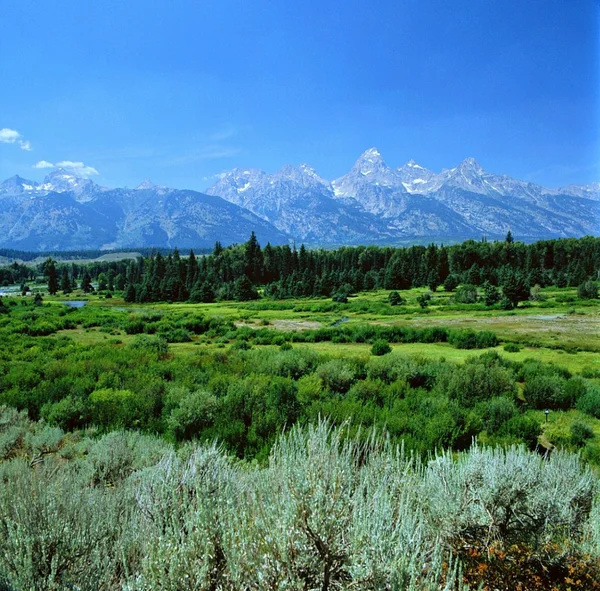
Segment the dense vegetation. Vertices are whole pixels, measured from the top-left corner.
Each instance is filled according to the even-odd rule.
[[[0,437],[7,460],[0,464],[0,584],[5,589],[168,590],[311,589],[402,590],[427,591],[471,588],[539,590],[599,589],[600,508],[595,500],[599,482],[572,454],[557,452],[546,458],[519,448],[490,450],[476,447],[457,457],[441,452],[424,463],[378,436],[359,442],[342,430],[333,431],[322,422],[305,429],[295,429],[277,442],[265,467],[235,463],[214,446],[185,446],[176,451],[160,439],[118,431],[98,439],[31,422],[14,410],[0,409]]]
[[[192,439],[219,440],[226,449],[242,458],[266,458],[279,432],[295,423],[309,423],[324,415],[338,425],[349,420],[352,430],[361,426],[364,437],[372,430],[386,428],[393,442],[403,441],[406,447],[423,453],[443,448],[466,449],[475,435],[490,443],[523,443],[533,449],[537,444],[541,425],[529,414],[533,409],[572,410],[600,418],[600,389],[594,380],[572,375],[569,370],[530,359],[518,363],[491,352],[469,359],[464,365],[391,353],[384,347],[389,343],[446,342],[459,348],[493,347],[498,343],[494,333],[441,327],[422,328],[350,324],[286,333],[270,327],[254,328],[184,310],[136,312],[95,307],[75,309],[53,304],[35,305],[33,299],[22,299],[20,305],[1,305],[0,402],[28,412],[29,417],[68,430],[96,427],[104,431],[132,427],[152,433],[160,433],[176,443]],[[326,341],[334,343],[360,342],[373,344],[372,356],[338,356],[314,351],[309,345]],[[585,457],[594,462],[600,461],[597,439],[578,434],[563,443],[572,449],[583,448]],[[59,331],[99,329],[107,338],[90,345],[79,345]],[[184,356],[173,355],[168,346],[172,343],[208,344]]]
[[[322,296],[344,298],[356,291],[381,289],[396,290],[427,286],[434,291],[441,285],[449,292],[460,286],[485,286],[485,296],[481,298],[489,307],[501,302],[503,308],[510,308],[529,298],[531,288],[552,285],[559,287],[589,285],[580,292],[585,297],[597,295],[596,279],[600,268],[600,238],[590,238],[541,241],[533,244],[515,243],[509,234],[504,242],[470,241],[447,247],[433,245],[402,248],[382,247],[351,247],[334,250],[311,250],[267,245],[262,249],[254,235],[243,245],[224,248],[217,242],[212,254],[197,258],[193,252],[183,259],[177,250],[165,256],[158,251],[136,261],[107,261],[84,264],[55,265],[51,258],[36,269],[51,281],[51,294],[65,287],[68,292],[79,281],[90,292],[93,288],[90,281],[95,281],[99,290],[125,290],[125,300],[132,302],[180,301],[203,302],[234,299],[242,302],[258,297],[257,285],[264,288],[264,295],[276,299],[293,297]],[[15,263],[0,274],[0,284],[19,283],[34,279],[37,270]],[[458,301],[472,304],[468,288],[457,295]]]
[[[365,248],[313,251],[258,246],[254,240],[201,257],[156,253],[136,261],[63,264],[48,258],[39,268],[17,264],[0,270],[12,296],[0,300],[0,589],[121,589],[125,590],[310,589],[477,589],[596,589],[600,578],[600,512],[596,471],[600,465],[600,375],[597,334],[585,335],[585,327],[596,327],[600,240],[588,239],[525,244],[473,242],[451,247]],[[560,318],[573,327],[574,343],[538,324]],[[440,290],[430,274],[434,258],[448,271]],[[89,303],[80,309],[63,305],[69,296]],[[409,284],[403,273],[418,273]]]

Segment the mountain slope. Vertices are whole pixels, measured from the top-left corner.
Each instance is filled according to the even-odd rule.
[[[180,191],[146,184],[140,189],[109,189],[100,187],[88,179],[83,179],[57,171],[38,184],[14,177],[0,185],[0,246],[31,250],[58,250],[155,246],[189,248],[212,247],[217,240],[225,244],[245,242],[254,230],[260,241],[278,244],[287,242],[287,236],[272,225],[248,211],[220,198],[192,191]]]
[[[256,170],[235,170],[222,177],[218,182],[206,191],[211,195],[218,195],[249,210],[271,223],[297,240],[311,243],[338,244],[383,241],[393,239],[394,235],[387,227],[387,223],[376,216],[361,210],[352,203],[345,204],[335,199],[331,184],[317,175],[314,170],[306,165],[297,167],[287,166],[272,175]]]
[[[389,167],[375,147],[362,154],[347,174],[330,182],[318,176],[314,170],[305,165],[296,168],[286,167],[273,175],[258,171],[233,170],[206,191],[211,194],[220,196],[249,209],[299,240],[324,244],[369,242],[420,239],[440,240],[488,237],[503,238],[509,229],[518,238],[528,240],[574,236],[600,233],[600,184],[553,189],[486,172],[474,158],[467,158],[459,166],[436,173],[421,166],[412,160],[398,168]]]
[[[204,193],[157,186],[146,180],[135,189],[106,188],[63,169],[54,170],[40,183],[14,176],[0,184],[0,246],[33,250],[111,248],[154,246],[175,247],[211,247],[218,240],[225,244],[244,242],[253,230],[261,243],[281,244],[294,240],[311,245],[393,244],[414,241],[454,241],[485,236],[491,239],[504,238],[509,229],[517,239],[531,240],[600,234],[600,183],[552,189],[486,171],[471,157],[456,166],[437,173],[411,161],[397,168],[389,166],[375,147],[363,153],[346,174],[330,182],[320,176],[309,165],[285,166],[273,174],[251,169],[236,169],[225,174]]]

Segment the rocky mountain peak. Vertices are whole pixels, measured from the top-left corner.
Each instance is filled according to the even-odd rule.
[[[378,149],[374,147],[367,150],[358,158],[353,167],[354,170],[363,174],[364,175],[372,174],[375,172],[385,170],[389,170],[389,168],[383,159]]]
[[[462,173],[466,173],[466,172],[479,175],[485,171],[478,162],[473,157],[469,157],[464,160],[461,163],[456,169]]]
[[[136,190],[149,190],[157,188],[160,188],[148,179],[144,179],[136,188]]]
[[[7,194],[19,194],[28,191],[32,191],[37,187],[37,183],[23,178],[17,175],[14,175],[0,184],[0,193]]]
[[[319,176],[313,168],[306,164],[302,164],[298,166],[285,165],[272,176],[272,181],[290,181],[303,187],[324,186],[329,186],[329,182]]]

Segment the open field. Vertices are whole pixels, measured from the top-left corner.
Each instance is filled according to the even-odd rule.
[[[449,294],[442,291],[436,293],[432,304],[424,311],[415,303],[416,297],[425,290],[407,290],[401,294],[407,301],[406,305],[393,308],[387,305],[387,291],[361,293],[350,299],[349,304],[336,304],[324,299],[244,302],[222,302],[211,304],[127,304],[120,298],[102,299],[97,296],[84,296],[89,308],[111,309],[132,314],[157,313],[165,314],[194,311],[206,316],[231,320],[236,326],[287,332],[314,330],[322,327],[339,326],[349,327],[363,325],[464,328],[493,331],[503,343],[517,343],[523,348],[518,352],[506,353],[501,345],[493,349],[515,361],[531,358],[565,367],[576,374],[586,370],[600,370],[600,301],[584,301],[576,299],[576,290],[550,288],[542,291],[546,300],[542,302],[529,302],[510,312],[497,309],[488,310],[477,304],[470,306],[448,306]],[[431,358],[444,357],[449,360],[461,362],[477,353],[455,349],[446,343],[408,343],[392,345],[393,349],[403,353]],[[366,344],[321,342],[310,345],[316,349],[336,356],[369,354],[370,346]],[[81,344],[92,344],[112,337],[94,330],[76,330],[60,332]],[[80,295],[58,296],[47,300],[58,305],[69,300],[78,300]],[[174,351],[195,350],[195,344],[172,344]],[[125,342],[131,339],[121,331],[120,338]],[[202,342],[202,346],[209,347],[215,343]]]

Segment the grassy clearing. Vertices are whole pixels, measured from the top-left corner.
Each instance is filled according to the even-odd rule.
[[[163,303],[146,305],[128,304],[118,295],[108,300],[102,296],[83,294],[77,291],[66,296],[45,297],[45,301],[60,305],[69,300],[85,299],[89,308],[113,309],[137,314],[156,312],[166,315],[178,312],[192,312],[233,321],[237,325],[258,329],[267,328],[284,332],[314,329],[341,323],[345,325],[377,324],[395,326],[466,328],[494,331],[502,342],[518,343],[522,348],[518,353],[505,353],[502,347],[495,348],[502,354],[517,361],[534,358],[564,367],[577,374],[585,370],[600,371],[600,301],[578,300],[575,288],[547,288],[542,290],[543,301],[522,303],[516,310],[508,312],[496,308],[486,309],[482,304],[458,305],[450,303],[451,294],[441,289],[435,293],[431,305],[423,310],[415,301],[426,289],[413,289],[400,292],[407,304],[391,307],[388,302],[389,291],[363,292],[351,297],[347,304],[335,303],[328,299],[313,298],[277,301],[261,300],[249,302],[221,302],[210,304]],[[459,351],[444,343],[431,344],[411,344],[393,345],[394,350],[429,358],[444,357],[450,361],[461,362],[483,351]],[[337,344],[326,342],[309,345],[317,350],[337,356],[370,354],[370,344]],[[115,338],[93,329],[60,331],[78,343],[89,345]],[[225,347],[227,343],[201,340],[170,346],[175,353],[187,354],[201,347]],[[118,338],[125,343],[132,339],[122,333]]]

